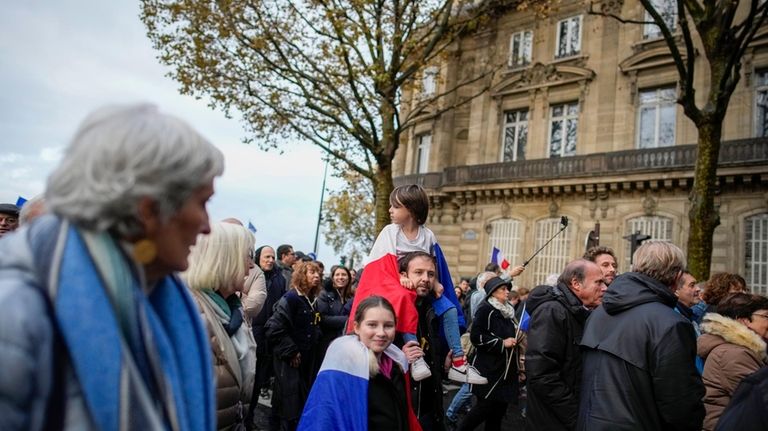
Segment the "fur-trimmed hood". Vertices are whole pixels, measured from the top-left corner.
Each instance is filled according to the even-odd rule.
[[[766,350],[766,342],[758,335],[746,326],[735,320],[716,313],[708,313],[704,315],[701,325],[702,336],[699,338],[697,350],[698,355],[706,359],[710,352],[718,346],[727,343],[733,344],[747,349],[752,352],[761,360],[765,362],[767,357]]]

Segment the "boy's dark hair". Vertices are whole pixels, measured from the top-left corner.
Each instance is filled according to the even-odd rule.
[[[404,272],[407,273],[410,262],[416,258],[420,257],[424,257],[430,259],[434,264],[434,257],[428,253],[421,251],[417,251],[413,252],[410,252],[401,257],[398,262],[399,266],[399,272],[402,273]]]
[[[759,310],[768,310],[768,298],[760,295],[741,293],[734,293],[725,297],[717,306],[717,313],[729,318],[734,319],[743,318],[752,319],[752,314]]]
[[[501,271],[501,269],[498,264],[491,262],[486,265],[484,271],[487,272],[492,272],[497,273]]]
[[[421,186],[414,184],[399,186],[394,189],[390,195],[390,204],[394,207],[404,207],[411,213],[418,225],[422,225],[426,223],[429,210],[429,200],[425,191]]]
[[[616,257],[613,250],[611,248],[604,246],[596,246],[588,249],[583,256],[583,260],[584,259],[594,262],[599,255],[606,254],[610,255],[615,261]]]

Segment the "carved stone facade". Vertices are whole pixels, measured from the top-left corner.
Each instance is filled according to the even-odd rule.
[[[394,164],[396,184],[418,182],[427,188],[432,203],[429,225],[435,232],[457,277],[474,275],[488,262],[492,247],[504,242],[509,250],[501,249],[516,263],[521,263],[556,231],[560,215],[569,217],[569,226],[553,243],[556,248],[536,257],[518,282],[530,287],[542,282],[547,272],[552,272],[562,263],[582,255],[588,233],[600,223],[600,244],[614,248],[622,271],[628,270],[629,246],[624,237],[638,229],[686,248],[688,223],[688,194],[692,186],[697,131],[678,105],[664,100],[664,95],[677,90],[677,75],[663,40],[645,39],[642,25],[621,24],[609,18],[586,14],[581,1],[566,1],[550,18],[536,19],[528,12],[511,12],[492,21],[477,35],[464,39],[440,66],[439,86],[452,89],[468,68],[501,68],[491,80],[459,89],[456,98],[468,98],[485,84],[491,89],[441,116],[426,116],[405,136]],[[768,31],[761,30],[744,63],[742,80],[732,99],[725,123],[717,202],[722,223],[715,232],[712,270],[744,273],[759,262],[754,245],[768,257],[768,245],[752,238],[757,221],[768,220],[768,142],[758,130],[757,99],[764,70],[768,70]],[[642,20],[644,11],[637,0],[602,2],[603,11]],[[425,171],[418,172],[417,136],[432,135]],[[758,275],[750,279],[759,291],[768,281]],[[709,83],[699,76],[695,88],[704,89]],[[530,54],[517,42],[530,40]]]

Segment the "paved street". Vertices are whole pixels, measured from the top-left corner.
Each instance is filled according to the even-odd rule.
[[[267,419],[271,406],[269,398],[260,398],[259,405],[256,410],[254,417],[255,426],[255,430],[264,431],[268,430],[268,423]],[[523,428],[524,423],[519,406],[510,406],[503,423],[503,429],[508,430],[519,430]],[[444,386],[444,398],[443,405],[446,410],[459,386],[452,384],[448,384]]]

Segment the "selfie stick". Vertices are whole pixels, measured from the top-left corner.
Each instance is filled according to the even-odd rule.
[[[567,228],[568,224],[568,220],[567,216],[562,216],[560,223],[562,224],[562,228],[556,233],[540,248],[534,252],[532,256],[523,263],[523,267],[526,267],[531,260],[541,251],[556,237]]]

